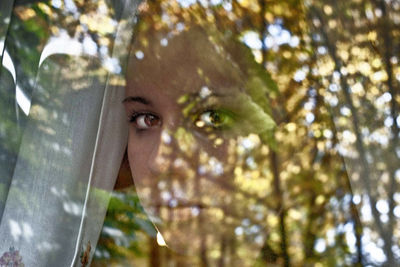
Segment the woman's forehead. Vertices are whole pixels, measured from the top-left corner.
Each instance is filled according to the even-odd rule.
[[[177,99],[183,96],[196,97],[204,98],[210,96],[224,97],[237,94],[243,91],[241,85],[232,83],[231,81],[227,82],[216,81],[207,83],[196,79],[197,78],[188,74],[187,79],[190,83],[184,83],[180,84],[176,81],[166,81],[162,79],[155,74],[155,78],[150,76],[146,79],[128,78],[126,90],[126,96],[142,96],[148,98],[158,98],[167,97]]]
[[[220,93],[227,90],[223,88],[241,88],[244,82],[243,74],[238,65],[218,44],[210,40],[210,36],[199,31],[196,27],[167,40],[161,35],[157,33],[142,35],[139,34],[132,47],[128,68],[128,91],[137,92],[152,92],[156,91],[169,94],[180,93],[195,93],[206,87],[213,91]]]

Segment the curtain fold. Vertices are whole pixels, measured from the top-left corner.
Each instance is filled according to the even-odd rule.
[[[17,157],[22,129],[21,128],[19,117],[19,110],[16,99],[16,73],[14,65],[7,51],[5,51],[5,45],[10,24],[11,23],[12,11],[14,4],[14,0],[5,0],[0,2],[0,60],[2,63],[0,69],[0,113],[1,117],[0,122],[0,219],[2,216],[5,203],[9,189]]]
[[[14,5],[14,0],[2,0],[0,3],[0,62],[3,55],[4,45],[10,23],[11,17],[11,12]]]

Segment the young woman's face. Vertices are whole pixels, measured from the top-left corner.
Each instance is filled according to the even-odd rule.
[[[265,233],[262,229],[266,214],[265,210],[256,191],[245,188],[237,176],[241,172],[250,167],[256,169],[256,158],[245,156],[252,154],[259,145],[259,152],[268,148],[262,145],[258,136],[251,128],[252,115],[256,117],[254,104],[246,94],[242,74],[226,55],[217,52],[218,49],[203,36],[189,32],[169,40],[153,38],[151,45],[143,49],[134,47],[128,70],[126,97],[124,102],[130,126],[129,131],[128,154],[130,166],[136,189],[142,204],[164,238],[168,246],[177,251],[192,254],[199,250],[202,242],[216,242],[222,238],[230,240],[237,234],[243,224],[252,228],[251,239],[251,250],[262,245]],[[249,202],[254,211],[249,213]],[[196,49],[199,44],[203,50]]]

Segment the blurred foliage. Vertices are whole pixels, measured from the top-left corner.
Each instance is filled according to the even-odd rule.
[[[131,258],[134,256],[144,256],[143,243],[144,235],[148,235],[152,237],[156,237],[156,230],[145,214],[143,209],[140,205],[136,193],[131,190],[127,190],[120,192],[115,192],[109,203],[107,216],[103,226],[102,237],[98,243],[97,252],[99,258],[110,258],[116,261],[127,258]]]

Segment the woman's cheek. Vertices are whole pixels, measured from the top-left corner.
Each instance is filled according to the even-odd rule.
[[[139,179],[145,175],[145,170],[146,154],[144,150],[145,147],[142,141],[141,143],[135,136],[135,134],[130,132],[129,136],[128,147],[128,154],[130,169],[131,167],[132,176],[135,180]]]
[[[128,154],[129,162],[133,178],[139,181],[149,177],[150,173],[150,167],[153,161],[155,160],[153,156],[157,154],[153,151],[156,150],[159,143],[160,134],[156,131],[148,130],[150,131],[143,131],[138,133],[135,128],[129,131],[128,150]]]

